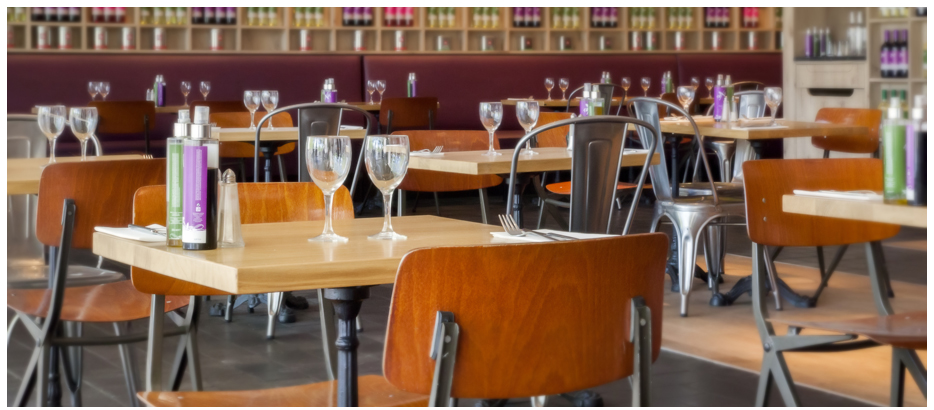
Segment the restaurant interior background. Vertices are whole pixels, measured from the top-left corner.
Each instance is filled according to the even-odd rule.
[[[165,166],[175,138],[206,124],[205,140],[220,141],[218,174],[223,174],[219,197],[233,191],[237,236],[242,226],[247,250],[261,225],[289,220],[253,213],[244,202],[254,182],[312,183],[311,143],[301,141],[319,119],[294,106],[309,103],[347,104],[327,131],[347,136],[349,174],[335,197],[335,232],[342,235],[341,219],[369,220],[375,234],[388,213],[408,248],[481,243],[440,241],[415,229],[441,229],[449,219],[477,224],[449,227],[466,238],[482,228],[483,243],[512,243],[499,225],[505,215],[516,218],[521,228],[574,233],[576,202],[589,204],[572,189],[573,172],[593,172],[572,165],[573,127],[555,128],[558,139],[539,134],[533,154],[515,156],[539,165],[509,170],[514,150],[525,133],[569,118],[613,114],[645,120],[660,131],[656,153],[625,160],[621,146],[616,188],[605,233],[652,233],[667,195],[712,198],[723,226],[691,227],[687,221],[659,226],[672,252],[664,266],[664,296],[653,299],[650,386],[637,396],[639,375],[630,359],[628,373],[577,393],[454,401],[457,405],[589,405],[734,406],[803,404],[817,406],[926,405],[926,184],[927,8],[901,7],[294,7],[7,7],[7,147],[8,405],[52,404],[102,406],[185,403],[151,393],[165,390],[242,391],[329,382],[330,391],[288,390],[239,395],[190,396],[195,405],[323,405],[346,402],[338,392],[336,358],[322,286],[289,285],[267,296],[261,270],[292,272],[275,258],[224,272],[225,254],[213,250],[206,265],[185,265],[167,255],[199,254],[162,245],[163,255],[109,241],[94,227],[150,223],[127,194],[113,212],[89,191],[111,196],[149,161]],[[784,225],[751,220],[754,187],[808,176],[839,180],[841,170],[876,172],[870,177],[854,175],[847,190],[887,191],[891,160],[887,140],[893,121],[902,121],[902,184],[924,193],[898,199],[900,208],[859,211],[836,205],[823,214],[810,202],[786,213],[817,215]],[[379,281],[342,286],[372,285],[355,325],[361,404],[427,404],[429,399],[408,391],[392,401],[367,401],[367,395],[401,387],[391,365],[387,318],[400,290],[392,284],[402,251]],[[167,293],[163,300],[187,305],[164,329],[185,329],[153,347],[150,294],[136,278],[137,270],[208,290],[194,305],[189,293]],[[369,161],[364,135],[406,134],[408,174],[381,196]],[[61,328],[42,340],[54,292],[48,288],[56,254],[70,257]],[[908,316],[895,327],[916,337],[910,343],[882,337],[845,320],[894,312]],[[856,334],[863,348],[793,352],[800,328],[812,338]],[[97,209],[79,207],[71,255],[56,248],[62,235],[62,198],[82,196]],[[755,164],[822,158],[867,160],[836,168],[758,168]],[[141,336],[130,344],[56,345],[54,338],[111,337],[116,333]],[[306,209],[300,232],[282,228],[302,244],[320,228],[323,211]],[[852,222],[866,229],[813,222],[836,212],[850,216],[889,212],[893,216]],[[649,149],[646,128],[627,124],[625,149]],[[660,98],[672,107],[650,119],[639,112],[637,97]],[[878,235],[858,243],[823,241],[822,225],[858,238],[869,230]],[[59,104],[70,112],[53,137],[40,124]],[[74,125],[84,106],[95,108],[90,132]],[[93,180],[66,162],[101,164]],[[483,102],[500,103],[495,126],[485,119]],[[216,269],[242,279],[195,278]],[[695,268],[677,253],[687,246],[697,254]],[[892,372],[903,372],[904,393],[894,392]],[[157,270],[162,257],[181,273],[177,276]],[[100,277],[97,282],[71,282],[73,273]],[[118,173],[102,166],[109,161],[130,163]],[[362,253],[353,260],[363,272],[372,262]],[[808,228],[809,240],[781,242]],[[541,371],[528,362],[515,379]],[[845,329],[811,325],[832,318]],[[768,270],[769,283],[757,283],[758,267]],[[48,376],[34,374],[46,360],[52,363]],[[748,294],[760,286],[769,289],[754,301]],[[470,328],[463,326],[459,343],[470,342]],[[384,375],[375,387],[361,375]],[[682,106],[695,120],[675,119]],[[772,319],[757,316],[760,299]],[[481,157],[490,147],[506,155]],[[510,181],[524,190],[511,198]],[[757,241],[771,231],[777,243]],[[477,151],[475,157],[458,157],[458,151]],[[745,96],[763,101],[750,109]],[[925,137],[913,137],[923,120]],[[286,210],[284,201],[263,205]],[[286,112],[261,122],[267,112]]]

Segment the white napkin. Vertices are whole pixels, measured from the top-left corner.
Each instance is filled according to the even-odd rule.
[[[429,150],[425,149],[425,150],[414,151],[410,152],[410,156],[423,157],[430,157],[443,156],[445,152],[434,153]]]
[[[346,125],[340,125],[340,130],[362,130],[363,128],[362,126]]]
[[[816,191],[796,190],[792,190],[795,195],[841,199],[868,201],[883,201],[883,196],[876,192],[866,190],[852,191],[845,191],[823,190]]]
[[[703,116],[692,116],[692,119],[696,122],[707,122],[714,121],[714,117],[705,115]],[[685,117],[681,116],[670,116],[662,119],[662,121],[686,122]]]
[[[116,237],[144,242],[166,242],[166,237],[164,236],[156,235],[135,230],[129,228],[107,227],[94,227],[95,231],[108,234]],[[148,228],[159,230],[165,230],[165,227],[157,224],[147,225]]]
[[[554,242],[531,233],[526,233],[526,235],[521,237],[517,236],[512,236],[505,232],[491,232],[491,234],[494,238],[494,241],[527,242]],[[596,234],[574,233],[563,231],[550,230],[546,229],[537,230],[539,231],[547,233],[553,233],[578,239],[590,239],[612,237],[617,235]]]

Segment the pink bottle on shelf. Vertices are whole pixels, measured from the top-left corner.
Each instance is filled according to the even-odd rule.
[[[415,26],[414,25],[414,8],[412,7],[405,7],[405,25],[409,27]]]
[[[391,27],[395,25],[396,19],[397,7],[384,7],[385,14],[384,19],[384,26]]]
[[[117,23],[125,23],[126,21],[126,8],[124,7],[116,7],[115,10],[115,19]]]

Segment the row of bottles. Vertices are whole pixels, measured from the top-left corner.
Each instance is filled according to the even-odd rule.
[[[649,7],[636,7],[634,8],[630,8],[630,28],[635,29],[655,29],[656,25],[656,13],[655,8]]]
[[[867,30],[863,22],[863,15],[862,11],[851,11],[849,18],[850,26],[847,30],[847,40],[849,47],[849,55],[856,56],[866,56],[866,37]]]
[[[883,90],[883,102],[880,106],[884,113],[881,134],[882,138],[883,180],[883,195],[885,202],[899,204],[926,205],[927,172],[926,161],[927,149],[926,136],[926,99],[924,95],[915,95],[914,106],[909,113],[906,91],[902,90],[900,95],[893,95],[889,98]]]
[[[880,73],[882,78],[907,78],[909,70],[908,35],[908,30],[886,30],[880,52]]]
[[[883,18],[901,18],[908,17],[913,14],[911,9],[915,9],[914,11],[914,15],[920,17],[926,17],[926,7],[918,7],[914,8],[904,7],[878,7],[879,15]]]
[[[247,10],[247,25],[252,26],[276,26],[280,25],[278,13],[278,8],[274,7],[249,7]],[[228,7],[228,14],[230,9],[233,9]],[[227,23],[231,25],[235,23]]]
[[[434,28],[452,28],[456,26],[456,9],[453,7],[429,7],[427,10],[429,27]],[[407,8],[406,22],[409,27],[413,24],[414,17],[412,13],[413,8]],[[498,18],[498,8],[497,10],[497,20]]]
[[[500,11],[498,7],[474,7],[473,12],[471,26],[473,28],[499,28],[499,23]]]
[[[730,26],[730,8],[726,7],[705,7],[705,27],[712,28],[725,28]]]
[[[345,26],[373,26],[373,7],[342,7],[342,24]]]
[[[140,23],[146,25],[182,25],[186,24],[187,7],[142,7],[139,9],[140,15]]]
[[[580,26],[580,9],[576,7],[558,7],[552,9],[552,27],[556,29],[578,29]],[[592,14],[591,27],[618,27],[618,18],[615,8],[592,8]]]
[[[741,22],[743,28],[755,28],[759,27],[759,7],[741,7],[742,18]]]
[[[541,27],[542,23],[541,14],[541,7],[513,7],[513,27]]]
[[[414,11],[414,7],[384,7],[384,26],[391,27],[411,27],[415,25]],[[453,27],[454,15],[454,8],[433,8],[428,9],[429,19],[434,15],[436,23],[440,16],[442,27],[447,26],[447,13],[450,13],[450,19]],[[444,13],[440,14],[438,9],[443,9]]]
[[[324,7],[295,7],[293,13],[293,27],[322,27],[325,25],[324,12]]]
[[[691,7],[676,7],[668,9],[668,29],[691,29],[693,22],[693,12]]]
[[[81,19],[80,7],[30,7],[31,21],[69,22],[79,22]],[[8,21],[26,21],[26,7],[8,7]],[[110,22],[116,22],[113,18],[117,13],[114,7],[107,8],[111,18]],[[125,16],[125,8],[121,8],[124,14]],[[104,9],[102,8],[93,8],[96,9]]]
[[[618,27],[618,9],[614,7],[591,7],[591,27],[600,28],[608,27],[613,28]],[[555,28],[572,28],[566,24],[567,22],[562,19],[563,26],[559,27],[555,25]],[[572,10],[576,16],[577,11],[577,7]],[[555,19],[553,21],[557,22],[559,20]]]

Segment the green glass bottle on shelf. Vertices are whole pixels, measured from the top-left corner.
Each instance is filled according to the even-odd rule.
[[[294,7],[292,15],[292,25],[296,27],[307,27],[307,23],[305,19],[305,13],[306,7]]]
[[[552,7],[552,27],[558,29],[565,27],[564,22],[564,8],[560,7]]]
[[[268,7],[267,10],[267,26],[277,26],[278,24],[278,8],[276,7]]]
[[[258,17],[259,12],[258,7],[248,7],[247,12],[247,21],[249,26],[256,26],[258,23],[259,15]]]

